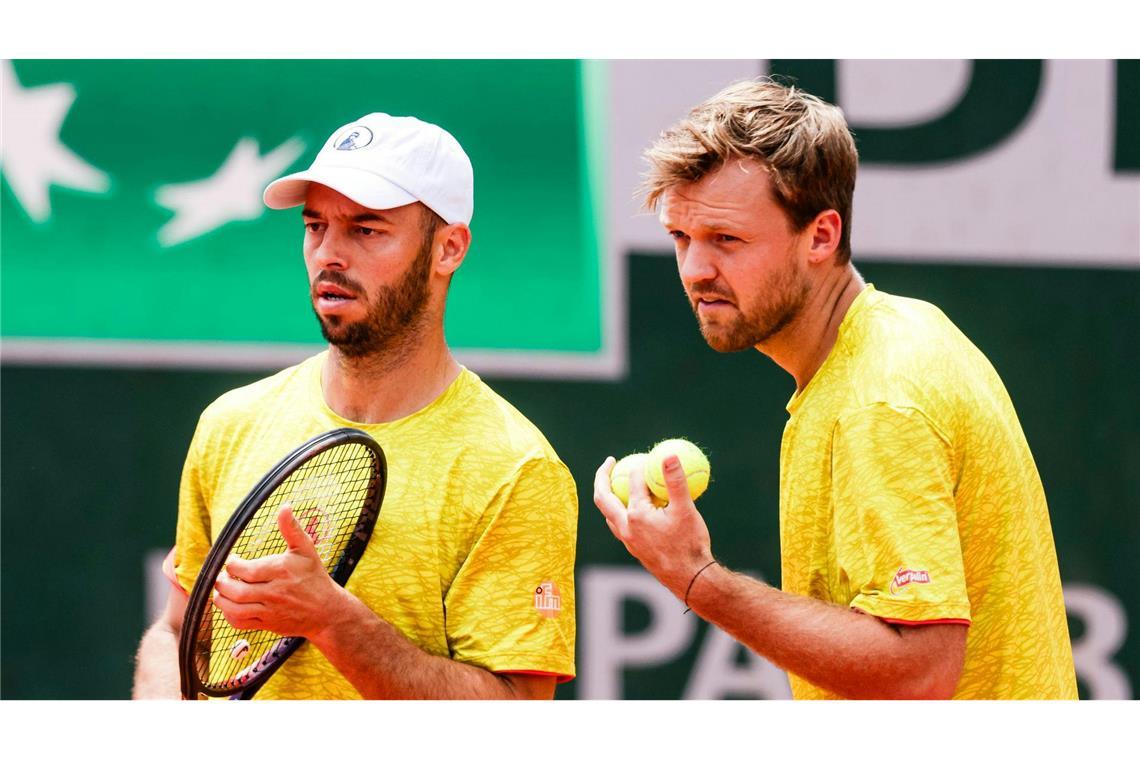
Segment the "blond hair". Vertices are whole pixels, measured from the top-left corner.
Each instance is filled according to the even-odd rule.
[[[853,139],[841,110],[802,90],[765,78],[734,83],[690,111],[687,117],[664,132],[645,154],[650,166],[642,187],[646,209],[655,210],[663,193],[674,185],[696,182],[734,158],[759,160],[768,170],[775,201],[788,214],[796,231],[804,229],[820,212],[832,208],[841,216],[842,226],[837,259],[842,264],[850,259],[850,223],[858,156]]]

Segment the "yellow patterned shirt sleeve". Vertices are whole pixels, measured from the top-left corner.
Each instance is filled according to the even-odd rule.
[[[556,547],[573,547],[576,530],[575,515],[567,511],[550,514],[551,505],[573,502],[576,498],[568,469],[561,463],[544,458],[525,463],[511,482],[500,491],[492,505],[490,518],[449,589],[445,602],[448,611],[447,634],[454,659],[474,664],[496,672],[521,671],[553,673],[568,678],[567,663],[573,662],[573,629],[558,623],[575,618],[573,587],[562,580],[573,577],[574,554]]]
[[[845,414],[838,420],[833,437],[833,498],[835,518],[837,566],[849,589],[849,605],[878,617],[894,621],[970,620],[970,614],[954,496],[955,475],[951,448],[942,433],[918,410],[875,403]]]

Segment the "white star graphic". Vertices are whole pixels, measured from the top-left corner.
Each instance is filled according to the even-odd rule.
[[[235,146],[220,168],[210,177],[190,182],[162,185],[156,192],[156,203],[174,212],[175,216],[158,231],[159,242],[166,247],[174,246],[205,234],[230,222],[258,219],[265,210],[261,194],[268,182],[280,175],[304,152],[305,144],[296,137],[283,143],[265,156],[261,156],[257,141],[251,138],[242,138]]]
[[[110,188],[110,180],[107,174],[84,161],[63,144],[59,138],[61,127],[76,97],[75,89],[69,84],[61,83],[25,88],[20,84],[11,61],[4,61],[0,68],[2,135],[0,143],[0,165],[16,198],[33,221],[40,224],[51,217],[49,190],[51,185],[105,194]]]

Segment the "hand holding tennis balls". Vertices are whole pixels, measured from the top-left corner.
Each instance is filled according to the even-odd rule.
[[[609,456],[596,471],[594,481],[594,502],[613,535],[641,565],[687,605],[692,581],[698,572],[712,564],[711,540],[707,526],[692,500],[703,493],[709,482],[710,470],[707,457],[691,442],[676,439],[662,442],[649,453],[631,455],[618,462]],[[651,508],[646,499],[660,508],[667,505],[650,488],[673,497],[672,509]],[[667,461],[674,466],[668,469],[666,479],[663,465]]]
[[[695,501],[706,490],[711,472],[709,461],[703,452],[694,444],[684,439],[669,439],[658,444],[648,453],[631,454],[616,463],[610,475],[611,489],[627,507],[629,502],[629,474],[632,468],[641,467],[655,507],[665,507],[668,503],[668,493],[663,470],[664,459],[674,453],[678,456],[687,479],[691,498]]]

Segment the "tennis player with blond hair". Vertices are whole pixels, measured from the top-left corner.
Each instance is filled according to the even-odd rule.
[[[694,109],[648,149],[647,201],[673,240],[680,277],[706,342],[720,353],[756,348],[793,376],[796,384],[782,441],[780,477],[781,590],[727,569],[715,560],[704,518],[694,507],[677,457],[665,460],[670,506],[654,509],[640,473],[633,473],[628,511],[609,489],[610,457],[597,471],[594,499],[616,536],[641,563],[693,611],[788,672],[795,698],[1076,699],[1077,688],[1056,556],[1042,484],[1007,391],[986,357],[934,305],[885,293],[864,282],[851,262],[850,224],[858,154],[841,110],[796,88],[764,80],[733,84]]]

